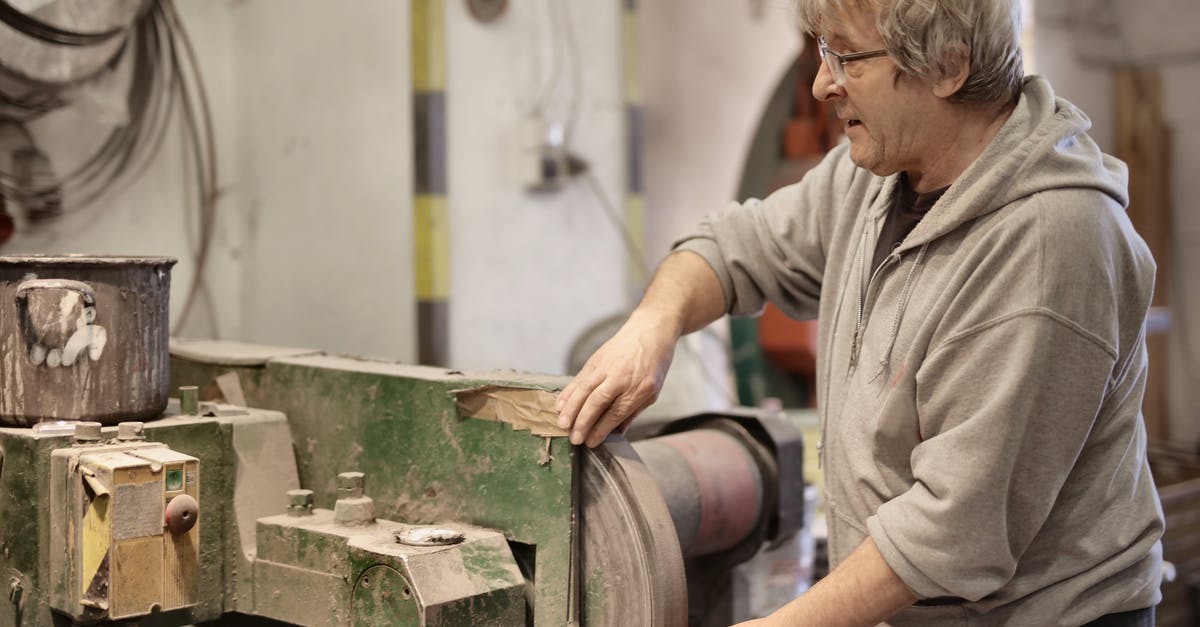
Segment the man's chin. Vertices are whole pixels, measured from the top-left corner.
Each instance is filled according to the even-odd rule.
[[[878,176],[885,177],[895,173],[895,170],[881,163],[871,155],[866,156],[858,154],[852,148],[850,156],[853,163],[859,167],[867,170]]]
[[[874,160],[869,159],[862,155],[854,154],[854,150],[853,147],[850,151],[850,160],[857,166],[864,169],[868,169],[873,174],[883,174],[878,173],[878,163]]]

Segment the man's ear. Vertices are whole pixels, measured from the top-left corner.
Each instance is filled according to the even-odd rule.
[[[958,92],[965,83],[970,71],[970,57],[968,48],[963,44],[958,44],[953,47],[945,66],[945,72],[942,78],[935,80],[933,84],[933,93],[940,98],[947,98]]]

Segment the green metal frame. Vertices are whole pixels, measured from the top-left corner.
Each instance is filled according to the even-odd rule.
[[[195,385],[205,390],[218,375],[235,372],[249,405],[281,411],[288,416],[301,486],[313,490],[316,507],[332,508],[337,496],[336,475],[352,470],[366,473],[366,493],[375,499],[377,517],[413,524],[459,521],[504,532],[531,586],[531,613],[535,626],[568,625],[572,607],[571,541],[572,535],[573,484],[577,463],[576,452],[563,437],[550,438],[551,462],[543,463],[548,440],[502,423],[460,416],[455,400],[456,391],[491,385],[551,390],[562,386],[563,379],[506,373],[469,375],[441,369],[318,355],[272,359],[260,366],[222,366],[172,358],[171,386]]]

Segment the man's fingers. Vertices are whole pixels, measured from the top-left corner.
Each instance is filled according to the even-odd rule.
[[[597,425],[598,420],[609,408],[619,396],[620,391],[612,379],[607,379],[597,386],[587,396],[575,418],[571,433],[571,443],[580,445],[586,441]]]
[[[570,383],[557,393],[554,409],[556,413],[561,413],[566,399],[572,391],[574,384],[574,379],[572,379]]]
[[[588,368],[586,368],[577,375],[559,395],[556,405],[558,413],[557,425],[563,429],[569,430],[575,421],[582,405],[594,389],[601,383],[604,379],[594,379]]]
[[[656,402],[658,396],[656,391],[655,393],[645,399],[640,406],[626,417],[618,427],[622,434],[640,414]]]
[[[585,367],[571,379],[565,387],[559,393],[555,405],[555,411],[561,414],[565,409],[567,400],[573,395],[580,386],[583,379],[591,372],[585,363]]]
[[[626,395],[611,405],[608,411],[601,418],[592,436],[588,438],[586,443],[588,447],[593,448],[603,442],[611,432],[624,433],[629,426],[637,416],[654,402],[654,397],[647,398],[631,411],[626,406],[622,408],[623,402],[627,400],[634,401]]]
[[[594,448],[602,443],[613,430],[617,426],[624,421],[625,413],[616,408],[616,404],[613,404],[610,408],[599,420],[596,426],[587,437],[586,444],[589,448]]]
[[[569,429],[573,420],[573,415],[570,415],[565,411],[569,400],[573,395],[577,387],[576,383],[577,379],[572,379],[570,383],[562,390],[558,393],[555,404],[555,410],[558,415],[557,420],[557,427],[564,429]]]

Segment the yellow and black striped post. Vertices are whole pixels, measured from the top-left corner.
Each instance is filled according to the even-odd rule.
[[[641,160],[642,117],[638,65],[638,39],[636,9],[636,0],[623,0],[622,31],[623,44],[622,49],[623,97],[625,105],[626,129],[626,163],[627,167],[625,197],[626,227],[633,247],[626,271],[626,286],[632,303],[638,302],[648,280],[644,258],[632,258],[636,255],[645,256],[645,209],[642,184]]]
[[[415,174],[413,220],[414,264],[417,305],[418,358],[420,364],[446,366],[449,360],[448,300],[449,296],[449,231],[447,199],[446,108],[445,83],[445,0],[411,0],[414,167]]]

